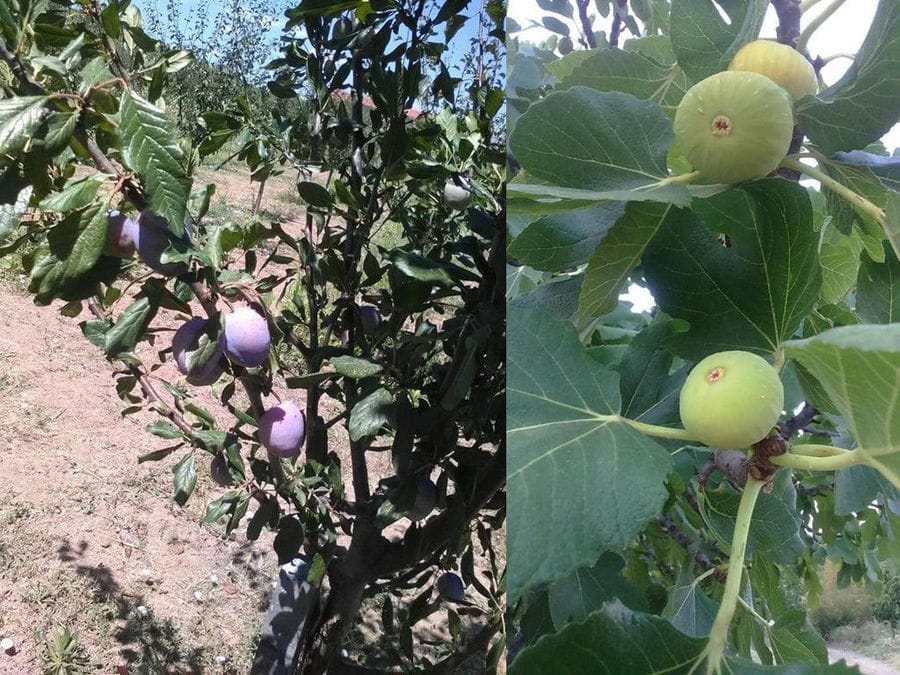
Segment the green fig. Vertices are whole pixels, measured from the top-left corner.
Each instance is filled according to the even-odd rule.
[[[695,169],[710,179],[727,184],[734,184],[764,176],[776,169],[790,147],[794,124],[791,98],[788,92],[768,78],[757,73],[738,71],[724,71],[702,80],[687,92],[677,109],[674,124],[676,142]]]
[[[734,56],[729,66],[729,70],[754,72],[766,76],[788,91],[795,100],[816,93],[818,84],[815,71],[811,63],[801,53],[787,45],[763,39],[751,42],[743,46]]]
[[[745,448],[765,438],[779,419],[784,401],[784,391],[777,370],[758,355],[743,351],[723,351],[704,358],[690,372],[682,388],[680,398],[680,415],[683,426],[693,437],[707,445],[718,448]]]

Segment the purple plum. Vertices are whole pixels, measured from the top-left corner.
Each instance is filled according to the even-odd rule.
[[[450,572],[446,572],[438,578],[436,586],[439,594],[443,599],[454,602],[463,602],[465,599],[465,588],[462,580],[457,574]]]
[[[215,483],[221,486],[229,486],[234,484],[234,480],[229,470],[227,461],[223,455],[219,454],[212,458],[210,466],[210,473],[211,477]]]
[[[305,437],[305,415],[291,402],[285,401],[267,410],[259,419],[259,439],[263,446],[280,457],[291,457],[296,455],[301,451]]]
[[[258,367],[264,363],[270,350],[271,338],[267,322],[265,318],[249,307],[243,305],[224,317],[224,337],[223,344],[226,355],[232,362],[245,367]]]
[[[135,222],[117,210],[111,210],[108,215],[107,239],[104,254],[122,258],[129,258],[133,256],[136,250],[135,243],[138,228]]]
[[[168,276],[176,276],[187,272],[188,268],[184,262],[161,262],[162,257],[170,245],[169,222],[145,208],[138,217],[134,241],[136,249],[143,262],[153,270]],[[189,242],[189,238],[186,234],[183,241]]]
[[[382,320],[381,316],[377,308],[373,306],[361,306],[359,309],[361,325],[366,336],[372,337],[376,334],[381,324]]]
[[[208,320],[197,317],[196,316],[182,325],[175,333],[172,343],[172,349],[176,364],[180,372],[186,376],[189,383],[196,386],[204,386],[212,384],[222,375],[223,370],[220,364],[220,360],[223,353],[221,342],[217,343],[215,351],[208,361],[198,366],[196,364],[192,372],[189,368],[189,353],[199,348],[199,340],[207,328]]]

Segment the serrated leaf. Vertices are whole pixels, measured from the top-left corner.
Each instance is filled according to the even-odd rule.
[[[510,255],[535,269],[556,272],[585,263],[616,222],[624,212],[624,205],[612,202],[594,207],[543,217],[530,224],[512,243],[509,248]]]
[[[129,351],[134,348],[158,310],[157,304],[147,297],[137,299],[120,314],[113,327],[106,331],[104,349],[106,354],[112,356],[124,351]]]
[[[712,2],[694,2],[690,0],[672,0],[670,15],[670,37],[678,62],[693,82],[697,82],[715,73],[726,69],[729,62],[739,48],[759,35],[768,5],[768,0],[749,0],[743,1],[725,0],[716,4]],[[727,20],[720,13],[720,9],[728,16]]]
[[[0,204],[0,245],[13,234],[20,224],[21,218],[27,209],[33,189],[30,185],[20,191],[16,198],[14,203],[8,204]]]
[[[183,166],[184,154],[178,142],[174,124],[161,110],[131,90],[125,89],[121,98],[119,116],[119,134],[123,141],[122,156],[127,166],[141,176],[147,189],[147,198],[151,210],[168,221],[170,229],[177,238],[183,235],[191,184]]]
[[[668,176],[666,161],[667,151],[674,137],[671,122],[658,104],[618,92],[602,92],[579,86],[565,91],[556,91],[532,106],[518,120],[509,140],[509,147],[527,174],[547,184],[511,182],[507,188],[512,191],[598,201],[605,199],[621,199],[659,201],[687,205],[691,194],[683,184],[658,184]]]
[[[900,4],[893,0],[880,0],[868,33],[851,66],[840,80],[814,97],[805,98],[797,104],[797,116],[802,129],[824,154],[830,155],[836,151],[861,149],[882,137],[897,121],[900,116],[900,13]]]
[[[812,309],[818,297],[821,275],[815,252],[815,235],[812,229],[812,212],[808,195],[799,185],[780,179],[766,179],[735,188],[709,199],[695,201],[693,212],[672,209],[643,257],[643,267],[648,284],[660,308],[668,314],[691,322],[690,331],[673,338],[672,346],[681,355],[696,360],[716,351],[739,349],[765,354],[775,352],[784,340],[789,339]],[[730,239],[730,247],[723,246],[716,239],[721,232]]]
[[[50,195],[40,202],[39,208],[45,211],[53,211],[67,213],[73,210],[84,207],[93,201],[100,187],[109,176],[97,173],[82,180],[69,182],[62,191]]]
[[[164,420],[159,420],[152,423],[147,426],[147,431],[162,438],[169,439],[182,438],[182,432],[176,426],[169,422]]]
[[[184,506],[196,487],[197,477],[195,467],[193,454],[189,454],[177,463],[173,469],[175,496],[175,500],[179,505]]]
[[[348,430],[352,441],[357,441],[367,436],[374,436],[386,425],[390,422],[394,401],[392,394],[385,389],[379,388],[358,402],[351,411],[348,426]]]
[[[340,356],[329,359],[330,363],[334,366],[336,372],[354,379],[361,379],[378,375],[383,369],[381,365],[364,359],[348,356]]]
[[[49,97],[43,96],[32,96],[28,97],[16,97],[0,99],[0,166],[5,166],[7,162],[5,156],[15,157],[25,146],[43,120],[47,111],[44,107]]]
[[[793,340],[785,344],[786,355],[797,360],[819,381],[831,400],[841,413],[861,451],[871,457],[900,452],[900,323],[887,325],[864,325],[836,327],[804,340]]]
[[[52,154],[56,154],[62,150],[67,146],[76,126],[78,119],[78,115],[73,112],[53,112],[48,117],[46,121],[46,129],[40,142],[45,151]]]
[[[509,398],[507,407],[509,455],[507,473],[510,504],[508,544],[509,567],[508,594],[515,599],[526,587],[560,578],[577,567],[594,562],[606,548],[626,545],[659,509],[665,496],[664,479],[673,461],[660,445],[616,420],[620,405],[617,373],[607,370],[585,353],[574,328],[531,311],[509,312]]]

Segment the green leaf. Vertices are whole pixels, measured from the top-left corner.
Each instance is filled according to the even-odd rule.
[[[243,493],[233,490],[226,493],[221,497],[208,504],[202,523],[212,523],[217,521],[233,510],[241,498]]]
[[[0,166],[5,166],[7,162],[5,156],[16,157],[26,145],[42,122],[46,114],[45,105],[48,99],[46,96],[32,96],[28,97],[16,97],[0,99]]]
[[[353,379],[361,379],[369,377],[373,377],[381,373],[383,369],[381,365],[367,360],[349,356],[339,356],[329,359],[330,363],[334,366],[336,372]]]
[[[856,312],[862,321],[869,323],[893,323],[900,322],[900,260],[886,247],[885,263],[877,263],[865,257],[860,265],[856,291]]]
[[[777,617],[771,631],[771,647],[779,663],[799,663],[827,665],[829,661],[827,648],[824,640],[809,623],[804,612],[796,609]]]
[[[611,202],[593,207],[544,217],[528,225],[509,247],[509,254],[535,269],[556,272],[585,263],[625,210],[621,203]]]
[[[119,114],[119,134],[123,141],[122,156],[127,166],[139,174],[145,184],[149,206],[153,212],[167,220],[171,231],[177,238],[183,235],[191,184],[183,166],[184,154],[178,143],[175,126],[161,110],[129,89],[125,89],[122,95]]]
[[[686,673],[705,647],[707,640],[688,637],[680,633],[668,622],[656,616],[632,612],[620,604],[609,604],[605,611],[592,613],[583,622],[570,624],[557,633],[544,637],[534,645],[524,649],[512,663],[510,675],[545,675],[549,673],[564,673],[568,675],[595,675],[599,673],[633,674],[644,673]]]
[[[406,276],[411,277],[419,281],[438,285],[451,286],[455,283],[454,279],[448,271],[445,265],[425,257],[417,252],[410,253],[397,251],[392,254],[391,259],[392,264]]]
[[[797,104],[797,114],[800,126],[823,154],[830,155],[837,151],[860,149],[882,137],[896,123],[900,113],[900,41],[900,4],[893,0],[881,0],[868,33],[852,65],[840,80],[814,97],[807,97]]]
[[[712,627],[718,608],[718,603],[710,599],[703,590],[701,585],[694,580],[691,566],[684,566],[679,574],[678,580],[669,590],[667,604],[661,615],[666,618],[683,634],[695,638],[700,638],[708,636]]]
[[[862,250],[862,245],[858,237],[845,235],[834,230],[831,241],[822,245],[819,257],[819,262],[822,272],[822,284],[820,296],[824,302],[831,304],[843,301],[855,284],[860,265],[860,254]]]
[[[112,356],[124,351],[131,351],[143,335],[147,327],[154,317],[159,306],[148,297],[142,297],[127,307],[120,315],[114,326],[106,332],[104,350],[107,355]]]
[[[638,589],[631,585],[622,575],[624,560],[615,553],[605,552],[593,567],[581,567],[565,578],[555,582],[549,588],[549,604],[553,622],[557,628],[561,628],[570,621],[581,621],[591,613],[602,608],[605,603],[617,599],[630,609],[641,611],[646,611],[646,604]]]
[[[509,301],[507,305],[508,311],[533,309],[540,310],[546,314],[562,321],[574,321],[576,317],[578,301],[583,277],[579,275],[554,280],[542,284],[532,291],[520,295]]]
[[[19,226],[22,216],[28,208],[28,204],[33,190],[32,186],[27,186],[20,191],[14,203],[8,204],[0,204],[0,245],[13,234]]]
[[[189,454],[177,463],[173,469],[175,494],[175,500],[179,505],[184,506],[196,487],[197,479],[193,454]]]
[[[100,13],[101,22],[105,31],[108,36],[114,39],[118,39],[121,34],[121,26],[119,16],[118,0],[110,0]]]
[[[723,0],[717,3],[688,0],[672,0],[670,15],[670,37],[678,63],[692,81],[697,82],[727,68],[729,62],[739,48],[759,35],[768,5],[768,0]],[[727,21],[719,12],[720,7],[728,15]]]
[[[856,512],[864,511],[871,503],[879,499],[879,493],[886,495],[890,499],[897,500],[900,496],[900,491],[892,486],[879,472],[869,466],[855,466],[835,472],[834,505],[835,515],[846,516]]]
[[[670,107],[677,106],[689,86],[687,78],[678,64],[664,65],[640,53],[613,49],[585,52],[591,56],[582,60],[562,81],[560,89],[580,85],[603,91],[618,91],[630,94],[640,99],[649,99]]]
[[[304,181],[297,183],[297,189],[300,197],[305,201],[312,206],[324,208],[329,208],[333,206],[333,200],[332,196],[327,189],[317,183]]]
[[[508,358],[510,362],[508,413],[509,459],[507,465],[509,502],[516,505],[509,513],[508,555],[510,560],[508,586],[509,597],[516,598],[525,587],[559,578],[580,566],[593,563],[605,549],[628,544],[650,517],[658,513],[665,496],[664,481],[673,461],[657,443],[615,419],[620,407],[618,375],[604,368],[583,351],[575,328],[534,312],[517,310],[509,314]]]
[[[673,207],[667,205],[632,202],[626,206],[625,215],[615,224],[606,237],[595,250],[588,264],[579,300],[579,315],[583,321],[604,315],[615,307],[623,284],[640,259],[645,248],[653,238]]]
[[[96,173],[81,180],[68,183],[62,191],[48,196],[39,204],[39,208],[45,211],[53,211],[65,213],[84,207],[93,201],[99,189],[109,176],[105,174]]]
[[[168,421],[163,420],[159,420],[152,423],[147,426],[147,431],[162,438],[169,439],[182,438],[182,431]]]
[[[393,395],[385,389],[379,388],[358,402],[351,411],[348,426],[351,441],[357,441],[364,437],[376,435],[385,425],[389,424],[394,403]]]
[[[821,275],[815,253],[815,237],[812,227],[812,212],[808,195],[800,185],[780,179],[766,179],[735,188],[709,199],[696,201],[693,212],[672,209],[642,259],[645,276],[659,307],[669,315],[689,321],[691,325],[689,332],[673,338],[672,347],[680,354],[695,360],[717,351],[739,349],[765,354],[775,352],[783,341],[791,337],[813,307],[818,297]],[[719,233],[727,234],[731,247],[722,246],[716,239]]]
[[[819,381],[847,424],[856,443],[865,454],[872,457],[900,452],[900,341],[900,323],[887,325],[864,325],[837,327],[823,332],[811,338],[786,342],[784,354],[797,360]]]
[[[61,151],[67,146],[75,128],[78,118],[77,114],[73,112],[53,112],[47,118],[45,125],[46,129],[40,142],[45,151],[52,154],[55,154]]]
[[[519,119],[510,137],[509,147],[528,175],[546,183],[550,186],[511,182],[507,189],[534,193],[585,199],[637,199],[687,204],[691,195],[683,184],[656,185],[668,176],[666,164],[667,151],[673,139],[672,123],[658,104],[618,92],[602,92],[579,86],[565,91],[554,92],[541,101],[532,105]]]

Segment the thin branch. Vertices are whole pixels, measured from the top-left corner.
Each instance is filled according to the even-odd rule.
[[[697,564],[704,572],[712,570],[716,570],[715,575],[721,582],[725,579],[724,571],[718,569],[706,553],[700,549],[696,542],[691,541],[678,527],[675,521],[670,517],[665,514],[657,518],[657,523],[664,529],[669,536],[686,550],[693,558]]]
[[[592,25],[587,13],[587,8],[590,3],[590,0],[577,0],[578,12],[582,30],[586,44],[591,49],[596,49],[597,45]]]

